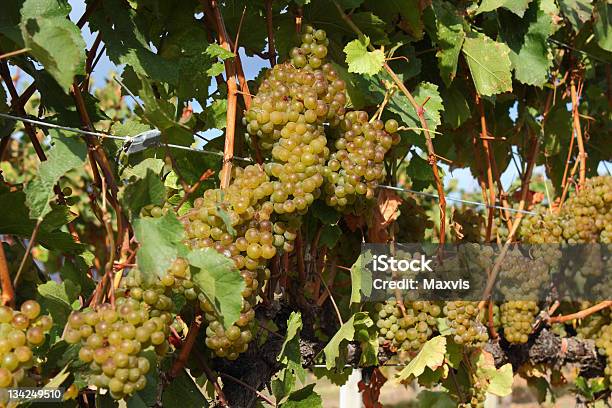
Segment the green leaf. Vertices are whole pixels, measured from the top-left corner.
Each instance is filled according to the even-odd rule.
[[[180,407],[200,407],[205,408],[209,406],[208,401],[190,376],[183,370],[178,377],[175,378],[164,388],[162,396],[162,406],[169,408]]]
[[[311,384],[303,388],[290,394],[288,400],[279,407],[284,408],[323,408],[321,396],[317,394],[314,390],[315,384]]]
[[[331,249],[335,247],[338,241],[342,235],[342,229],[337,225],[325,225],[322,230],[319,242],[322,245],[324,245]]]
[[[344,51],[346,55],[346,62],[348,65],[348,71],[368,75],[376,75],[382,68],[385,60],[385,56],[382,50],[368,51],[368,46],[370,43],[370,39],[365,36],[360,39],[351,41],[345,46]]]
[[[70,375],[71,374],[68,370],[68,365],[66,365],[63,369],[45,384],[44,388],[59,388]]]
[[[199,118],[203,121],[206,129],[224,129],[226,126],[227,99],[218,99],[213,101],[210,105],[205,108],[202,113],[199,114]]]
[[[422,374],[427,366],[434,371],[443,364],[446,350],[446,338],[442,336],[436,336],[426,342],[423,347],[415,357],[410,362],[396,377],[396,381],[405,381],[412,377],[416,378]]]
[[[486,392],[502,397],[512,394],[513,374],[511,363],[507,363],[495,371],[495,373],[491,376],[489,385]]]
[[[465,97],[465,93],[460,90],[458,84],[454,84],[447,88],[443,89],[441,92],[441,96],[444,103],[444,110],[442,114],[442,117],[445,123],[452,129],[457,129],[471,117],[470,105],[469,104]]]
[[[30,210],[30,218],[41,220],[51,211],[50,201],[55,195],[53,189],[55,185],[64,174],[73,169],[82,166],[85,161],[87,153],[87,148],[83,140],[76,138],[67,137],[63,134],[55,130],[50,131],[54,144],[47,156],[47,160],[41,163],[39,167],[37,177],[32,180],[25,188],[26,198],[26,202]]]
[[[215,58],[219,58],[223,60],[234,57],[234,54],[230,51],[215,43],[209,45],[206,49],[206,53],[210,56]]]
[[[134,229],[136,237],[140,245],[137,255],[137,262],[143,277],[146,282],[153,282],[156,277],[162,277],[179,254],[179,250],[183,248],[181,243],[184,233],[184,229],[181,223],[176,217],[173,212],[168,212],[160,218],[139,218],[134,221]]]
[[[556,104],[549,113],[544,128],[544,152],[546,156],[555,156],[561,152],[561,144],[571,133],[573,128],[571,112],[567,110],[566,106],[562,104]]]
[[[195,250],[190,252],[187,257],[191,265],[199,269],[192,274],[192,279],[197,288],[201,290],[215,308],[218,316],[227,330],[240,316],[242,305],[242,298],[241,293],[245,287],[245,283],[239,271],[232,260],[210,248],[204,248]]]
[[[351,277],[351,292],[350,303],[352,304],[362,302],[362,293],[364,297],[370,296],[372,288],[372,273],[366,266],[372,261],[372,253],[369,250],[361,254],[352,266],[350,271]]]
[[[81,290],[80,287],[69,280],[65,280],[60,284],[54,281],[49,281],[43,284],[38,285],[37,289],[39,294],[41,297],[41,302],[50,313],[55,323],[62,325],[67,321],[68,317],[72,311],[71,305],[73,301],[77,300]]]
[[[129,4],[120,0],[106,0],[97,6],[89,21],[92,31],[100,31],[105,44],[107,54],[111,61],[118,65],[125,64],[132,68],[138,75],[159,81],[177,85],[179,77],[179,64],[172,60],[166,59],[152,51],[146,36],[141,30],[141,26],[137,22],[137,12]]]
[[[476,13],[477,14],[492,11],[500,7],[504,7],[520,17],[523,17],[524,14],[529,5],[532,0],[482,0],[482,1]]]
[[[455,408],[457,404],[450,396],[448,392],[446,392],[423,390],[418,395],[418,406],[422,407],[435,408]]]
[[[302,326],[301,314],[298,312],[292,312],[287,322],[287,334],[277,359],[284,367],[279,373],[273,383],[273,393],[278,402],[284,401],[292,390],[295,384],[296,376],[304,384],[306,377],[306,372],[302,366],[302,360],[300,348],[300,333]]]
[[[558,11],[553,0],[534,1],[524,17],[520,18],[511,15],[499,17],[502,22],[502,38],[511,47],[510,59],[512,63],[516,79],[525,84],[541,87],[549,80],[549,70],[552,65],[552,53],[549,46],[548,39],[558,28],[554,22]]]
[[[507,45],[497,42],[482,34],[478,34],[474,36],[466,38],[462,50],[468,63],[469,68],[477,91],[480,95],[488,96],[509,91],[512,91],[511,64],[509,56],[510,50]]]
[[[579,32],[582,27],[591,17],[593,10],[592,0],[559,0],[558,3],[563,14],[569,21],[575,32]]]
[[[342,325],[323,350],[325,357],[325,364],[327,369],[330,370],[334,367],[341,369],[344,364],[342,357],[336,365],[336,361],[341,355],[341,344],[346,341],[353,341],[355,334],[355,328],[361,326],[371,327],[374,324],[366,312],[358,312],[352,316],[349,320]]]
[[[44,0],[26,0],[23,4],[21,11],[22,15],[20,27],[25,46],[32,49],[28,52],[38,60],[65,91],[69,90],[75,76],[84,74],[85,54],[86,45],[77,26],[67,18],[70,8],[66,6],[64,2]]]
[[[429,130],[435,130],[441,123],[441,117],[440,113],[444,108],[442,99],[438,91],[438,86],[434,84],[426,82],[421,82],[412,93],[417,104],[421,106],[425,103],[423,114],[427,123]],[[395,92],[386,108],[390,111],[399,115],[403,126],[414,128],[416,133],[420,134],[422,126],[416,110],[415,109],[404,94],[400,92]],[[379,85],[369,82],[372,89],[384,96],[384,91]],[[391,80],[385,72],[382,76],[383,80]],[[435,135],[431,134],[432,138]]]
[[[459,57],[465,37],[465,32],[463,26],[465,22],[462,17],[458,14],[456,7],[445,1],[433,1],[432,6],[436,20],[436,29],[434,37],[439,49],[436,54],[441,77],[448,87],[455,77]]]
[[[593,14],[594,24],[593,29],[598,45],[603,49],[612,53],[612,3],[606,0],[600,0],[596,2]]]
[[[123,177],[129,177],[131,182],[125,188],[122,199],[125,206],[130,209],[133,217],[137,216],[141,208],[151,204],[156,205],[162,205],[165,199],[165,188],[160,176],[160,173],[163,168],[164,164],[162,160],[153,158],[147,158],[132,168],[126,169],[123,173]]]

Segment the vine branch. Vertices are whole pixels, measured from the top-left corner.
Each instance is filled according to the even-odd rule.
[[[0,286],[2,293],[0,298],[1,304],[7,306],[14,307],[15,303],[15,292],[12,284],[8,267],[8,262],[5,253],[2,241],[0,241]]]

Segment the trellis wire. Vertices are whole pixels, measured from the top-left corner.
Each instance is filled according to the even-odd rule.
[[[0,117],[13,120],[17,120],[44,127],[63,130],[83,135],[117,140],[121,140],[125,142],[130,142],[138,135],[132,136],[118,136],[100,132],[94,132],[66,126],[59,125],[30,118],[11,115],[10,114],[0,113]],[[190,151],[198,153],[223,157],[223,153],[196,149],[188,146],[179,145],[167,143],[160,143],[160,145],[175,149]],[[248,158],[234,156],[233,159],[248,162],[252,162],[252,159]]]
[[[497,205],[490,205],[485,203],[457,198],[449,196],[445,196],[445,199],[449,201],[453,201],[476,206],[480,206],[488,208],[497,209],[512,212],[525,214],[532,215],[537,215],[537,213],[525,210],[521,210],[512,208],[509,208]],[[390,186],[386,185],[380,185],[377,187],[386,189],[405,192],[423,196],[436,199],[440,197],[436,194],[424,192],[416,191],[399,187]]]
[[[126,142],[132,141],[135,136],[130,137],[112,135],[105,133],[88,131],[76,128],[64,126],[29,118],[0,113],[0,117],[26,122],[40,126],[68,131],[84,135],[119,140]],[[529,211],[503,207],[498,205],[491,205],[481,202],[446,196],[446,200],[470,205],[496,209],[512,212],[533,215],[537,213]],[[400,187],[385,185],[379,185],[378,188],[400,191],[431,198],[439,200],[440,197],[436,194],[412,190]],[[198,153],[213,155],[223,157],[223,152],[214,152],[196,149],[191,147],[173,144],[167,144],[163,143],[162,145],[172,148],[190,151]],[[234,156],[234,159],[252,163],[252,159]]]

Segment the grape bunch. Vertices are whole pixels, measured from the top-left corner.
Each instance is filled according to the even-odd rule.
[[[384,162],[385,155],[392,145],[399,142],[399,137],[396,133],[398,126],[397,121],[391,119],[384,123],[380,120],[369,121],[367,112],[361,111],[350,111],[340,123],[341,134],[334,142],[335,151],[331,154],[327,163],[326,176],[328,182],[325,187],[326,199],[326,204],[343,210],[351,207],[359,196],[372,198],[378,183],[384,175]]]
[[[164,355],[169,347],[166,340],[171,315],[163,313],[153,317],[143,303],[130,297],[119,297],[116,301],[116,310],[109,304],[102,304],[95,310],[72,313],[69,318],[63,339],[70,344],[80,344],[79,361],[89,365],[90,374],[89,382],[99,388],[107,388],[114,399],[121,399],[145,388],[146,384],[146,375],[151,368],[151,362],[143,353],[148,349],[153,349],[159,355]],[[145,291],[142,297],[148,296],[151,304],[157,304],[159,296],[155,295],[158,299],[153,299],[153,292]]]
[[[41,307],[35,300],[27,300],[21,306],[19,312],[5,306],[0,306],[0,388],[13,387],[23,380],[27,369],[31,368],[35,363],[32,349],[43,344],[47,334],[52,326],[53,322],[51,317],[47,315],[41,315]]]
[[[432,335],[437,326],[437,317],[441,315],[441,310],[439,306],[429,301],[424,301],[404,302],[405,306],[405,316],[396,299],[393,298],[384,303],[376,303],[375,308],[376,312],[374,316],[374,320],[379,332],[379,345],[404,354],[411,358],[421,349],[423,345]]]
[[[590,315],[582,319],[581,320],[576,328],[577,334],[579,337],[587,339],[595,339],[601,336],[602,328],[603,328],[611,323],[610,312],[609,308]],[[593,305],[588,302],[583,302],[579,308],[583,310]]]
[[[528,342],[528,337],[532,330],[532,325],[539,310],[536,301],[520,300],[514,300],[502,304],[500,308],[500,319],[503,327],[505,339],[509,342],[522,344]]]
[[[597,347],[600,354],[606,356],[607,364],[604,371],[608,381],[610,389],[612,389],[612,324],[605,325],[607,326],[602,327],[598,336],[595,341]]]
[[[454,342],[461,345],[468,345],[474,347],[482,347],[488,340],[488,335],[486,327],[482,324],[479,315],[479,310],[476,302],[466,301],[448,301],[444,306],[443,311],[453,335]]]
[[[583,188],[571,195],[556,214],[551,214],[540,208],[539,214],[525,219],[521,227],[521,233],[524,239],[531,243],[558,243],[565,242],[570,244],[599,242],[604,243],[612,243],[612,176],[599,176],[588,179]]]
[[[300,47],[293,48],[291,51],[291,61],[292,65],[298,68],[315,69],[321,67],[328,52],[327,46],[329,45],[329,41],[324,30],[316,30],[311,26],[307,25],[302,36],[302,43]]]

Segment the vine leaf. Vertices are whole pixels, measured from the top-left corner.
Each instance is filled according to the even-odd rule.
[[[372,217],[368,221],[369,227],[368,231],[369,241],[376,243],[382,243],[387,242],[389,235],[387,229],[399,216],[400,214],[399,208],[403,200],[393,191],[382,189],[378,191],[377,202],[373,210]]]
[[[472,356],[471,359],[476,367],[476,376],[487,383],[487,392],[501,397],[508,395],[512,392],[513,374],[511,363],[508,363],[498,369],[495,366],[492,354],[483,350],[476,350]]]
[[[529,5],[532,0],[483,0],[480,5],[476,13],[477,14],[492,11],[500,7],[506,8],[512,12],[522,18],[524,14]]]
[[[533,3],[523,18],[517,18],[510,15],[506,18],[501,18],[502,24],[502,37],[511,49],[509,56],[512,63],[516,79],[524,84],[542,87],[549,78],[549,70],[552,65],[552,54],[547,40],[559,28],[554,22],[558,14],[558,10],[553,0],[541,0]]]
[[[300,348],[300,332],[302,328],[302,321],[300,312],[292,312],[287,322],[287,334],[277,359],[284,367],[272,382],[272,391],[278,403],[285,401],[291,392],[296,382],[296,376],[304,384],[306,377],[306,372],[302,365],[302,360]]]
[[[235,321],[239,319],[242,306],[242,298],[241,293],[245,287],[245,283],[239,271],[232,260],[210,248],[192,250],[187,256],[189,263],[198,269],[192,275],[192,279],[196,287],[201,290],[213,306],[225,329],[231,327]]]
[[[446,338],[442,336],[436,336],[426,342],[415,358],[399,373],[396,377],[397,382],[405,381],[412,377],[418,377],[425,371],[425,367],[435,370],[443,364],[446,351]]]
[[[184,248],[181,243],[184,233],[184,229],[181,223],[172,212],[171,211],[159,218],[153,218],[149,217],[136,219],[133,224],[136,237],[140,245],[137,255],[137,262],[145,282],[152,282],[158,277],[162,277],[173,261]]]
[[[26,198],[26,202],[30,210],[30,218],[41,220],[51,211],[50,200],[55,196],[54,187],[61,177],[69,171],[75,168],[82,166],[85,162],[87,152],[87,148],[84,142],[78,138],[67,137],[55,130],[50,131],[53,142],[53,146],[48,154],[47,160],[40,163],[38,170],[37,175],[25,188]]]
[[[599,0],[595,5],[593,14],[594,22],[593,30],[598,44],[601,48],[612,53],[612,4],[605,0]]]
[[[323,350],[325,357],[325,364],[327,369],[330,370],[334,367],[337,367],[340,371],[344,365],[344,359],[341,355],[342,350],[341,345],[344,341],[351,341],[354,339],[356,327],[360,328],[364,327],[371,327],[374,323],[367,313],[363,312],[358,312],[352,316],[349,320],[342,325]]]
[[[348,65],[348,71],[351,72],[369,75],[371,76],[376,74],[381,71],[385,60],[385,56],[382,50],[368,51],[368,45],[370,44],[370,40],[366,35],[361,38],[350,42],[345,46],[344,51],[346,55],[346,62]]]
[[[452,129],[457,129],[471,117],[470,105],[469,104],[465,97],[465,92],[463,92],[457,84],[452,84],[451,86],[441,91],[441,95],[444,102],[444,110],[442,116],[445,123]]]
[[[286,402],[280,405],[281,408],[323,408],[321,396],[314,391],[315,384],[311,384],[303,388],[290,394]]]
[[[133,217],[137,216],[141,208],[151,204],[156,205],[162,205],[165,198],[165,191],[164,184],[160,177],[160,173],[163,167],[163,160],[152,158],[147,158],[132,168],[128,173],[132,182],[125,187],[122,198],[125,206],[130,209]]]
[[[436,20],[435,25],[437,29],[429,34],[437,43],[439,49],[436,54],[441,76],[447,86],[450,86],[456,74],[458,60],[465,37],[465,32],[463,28],[465,21],[458,14],[456,8],[447,1],[433,1],[432,6]]]
[[[184,369],[179,376],[175,378],[164,388],[162,396],[162,406],[170,408],[181,407],[208,407],[209,403],[191,377],[190,377]]]
[[[85,56],[86,45],[77,26],[67,18],[70,8],[66,6],[59,6],[57,2],[51,2],[44,0],[26,0],[21,9],[21,31],[25,46],[31,49],[30,53],[41,63],[49,73],[66,92],[72,84],[74,76],[84,74]]]
[[[587,21],[591,19],[593,9],[592,0],[559,0],[558,3],[561,10],[564,15],[569,21],[575,32],[578,32]]]
[[[478,34],[474,36],[466,38],[462,50],[466,58],[477,92],[481,95],[488,96],[509,91],[512,91],[511,64],[509,56],[510,50],[506,44],[497,42],[482,34]]]
[[[422,390],[418,395],[418,406],[436,408],[455,408],[457,404],[450,396],[448,392],[431,391],[427,390]]]
[[[72,310],[71,304],[78,298],[81,288],[70,280],[65,280],[60,284],[54,281],[49,281],[36,287],[41,298],[41,302],[50,313],[55,323],[63,325],[67,320]]]
[[[369,250],[365,252],[362,252],[351,268],[350,272],[351,278],[351,292],[350,303],[353,304],[358,303],[362,301],[362,293],[364,297],[370,296],[372,288],[372,272],[366,267],[372,260],[372,255]]]

